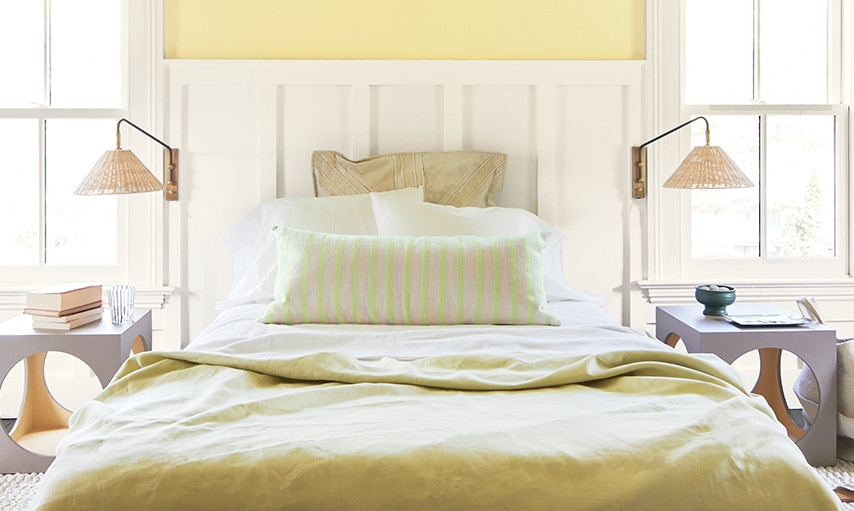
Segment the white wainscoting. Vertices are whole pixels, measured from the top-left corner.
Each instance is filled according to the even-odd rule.
[[[607,297],[609,313],[628,325],[631,282],[640,278],[643,204],[630,199],[630,146],[641,140],[643,61],[166,61],[167,141],[181,150],[180,200],[167,206],[169,283],[177,288],[182,310],[180,336],[184,345],[215,316],[214,302],[226,296],[231,282],[231,260],[222,238],[228,228],[260,201],[277,197],[313,195],[309,156],[315,149],[337,150],[354,158],[399,151],[484,150],[506,152],[509,156],[505,187],[500,199],[501,205],[531,209],[566,233],[565,268],[571,285]]]

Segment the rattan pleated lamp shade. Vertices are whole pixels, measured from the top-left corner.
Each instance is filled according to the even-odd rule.
[[[718,146],[707,145],[703,146],[697,146],[690,152],[677,169],[662,186],[669,188],[704,189],[729,188],[739,188],[752,187],[753,183],[738,167],[728,155]]]
[[[149,192],[163,190],[163,185],[139,159],[132,151],[120,149],[106,151],[74,193],[80,195],[123,194]]]

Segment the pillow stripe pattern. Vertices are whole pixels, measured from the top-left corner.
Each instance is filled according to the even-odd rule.
[[[532,324],[556,325],[560,322],[545,309],[546,301],[543,280],[543,251],[548,236],[548,232],[534,232],[518,236],[479,237],[475,236],[421,237],[369,236],[330,234],[280,227],[276,231],[279,262],[274,301],[269,304],[262,322],[287,324],[308,323],[400,324],[411,325],[478,324]]]

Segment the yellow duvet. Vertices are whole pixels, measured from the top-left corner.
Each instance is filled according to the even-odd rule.
[[[37,510],[268,510],[664,510],[805,510],[838,509],[839,502],[809,466],[761,398],[747,393],[731,368],[713,356],[686,356],[628,329],[612,327],[461,328],[434,338],[425,329],[345,332],[252,325],[241,339],[235,321],[224,327],[233,331],[181,352],[146,353],[131,359],[103,392],[72,415],[71,428],[44,479],[34,506]],[[444,348],[424,350],[430,342]]]

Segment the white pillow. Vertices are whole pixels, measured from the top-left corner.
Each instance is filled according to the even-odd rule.
[[[525,235],[485,237],[471,236],[353,236],[282,228],[277,230],[279,260],[274,302],[270,303],[261,321],[280,324],[323,323],[428,325],[479,324],[514,325],[519,324],[560,325],[559,320],[547,310],[544,288],[542,250],[546,244],[547,232],[531,232]]]
[[[233,278],[231,290],[225,299],[215,303],[218,310],[249,303],[269,303],[273,298],[277,266],[276,244],[273,228],[277,225],[312,231],[341,234],[374,235],[378,232],[372,209],[371,195],[393,197],[404,202],[419,202],[423,200],[423,188],[405,188],[398,190],[357,195],[326,197],[297,197],[273,199],[259,204],[225,234],[225,241],[233,260]]]
[[[576,290],[567,284],[563,270],[562,245],[566,237],[547,222],[527,210],[517,208],[495,207],[484,208],[474,207],[455,207],[429,203],[409,202],[386,196],[373,196],[373,209],[379,234],[385,236],[447,236],[470,235],[479,236],[520,235],[535,231],[546,231],[550,233],[544,252],[544,281],[546,296],[549,301],[571,300],[592,302],[601,305],[607,303],[603,298]]]

